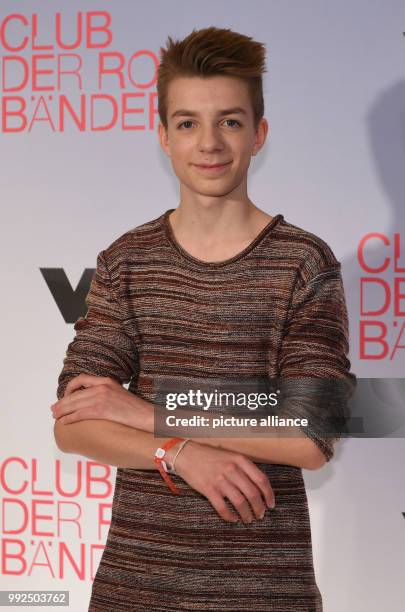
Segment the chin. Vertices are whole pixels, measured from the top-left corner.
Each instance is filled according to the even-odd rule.
[[[223,187],[222,188],[218,187],[216,189],[209,185],[206,189],[200,187],[190,189],[195,193],[203,196],[212,197],[224,197],[229,195],[235,188],[235,186],[229,186],[229,188]]]
[[[227,195],[238,188],[239,183],[234,180],[232,181],[219,179],[215,180],[197,181],[184,180],[180,181],[192,192],[206,196],[217,197],[222,197]]]

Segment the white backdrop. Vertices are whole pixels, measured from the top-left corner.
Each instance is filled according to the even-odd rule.
[[[212,25],[238,30],[268,45],[268,72],[265,78],[265,101],[270,130],[267,146],[251,163],[249,197],[268,214],[284,213],[285,219],[323,237],[342,263],[350,320],[352,367],[358,377],[403,377],[405,361],[405,334],[398,336],[405,321],[405,305],[395,314],[393,299],[384,314],[372,316],[360,313],[360,277],[383,277],[388,284],[405,275],[394,271],[394,234],[405,236],[403,197],[403,170],[405,166],[405,6],[402,0],[308,1],[295,2],[222,0],[188,1],[76,1],[65,3],[2,0],[0,11],[2,122],[0,135],[2,228],[2,387],[0,479],[1,491],[1,589],[69,589],[71,610],[85,610],[107,532],[115,469],[59,452],[54,442],[50,406],[56,399],[57,378],[74,328],[64,317],[67,308],[75,304],[74,292],[85,269],[95,267],[97,254],[124,232],[178,205],[178,185],[168,160],[159,149],[157,135],[155,63],[168,35],[184,38],[192,29]],[[404,439],[346,439],[338,448],[334,460],[318,472],[304,471],[310,506],[316,576],[326,612],[398,612],[403,611],[405,551]],[[85,37],[75,49],[61,49],[56,42],[55,14],[61,12],[63,41],[74,43],[78,12],[85,21],[91,11],[105,12],[89,22],[96,26],[110,19],[111,41],[102,30],[90,40],[105,47],[88,48]],[[388,355],[376,360],[382,343],[363,343],[370,356],[361,358],[360,322],[372,320],[387,326]],[[106,76],[99,87],[96,62],[103,51],[111,65],[121,57],[126,66],[125,90],[114,75]],[[386,237],[367,240],[365,255],[369,266],[378,267],[388,255],[392,261],[383,274],[367,274],[360,266],[357,252],[360,241],[373,231]],[[63,98],[78,113],[82,102],[87,123],[80,128],[68,115],[62,128],[58,108]],[[44,71],[32,79],[32,55],[47,55],[36,66]],[[377,290],[368,299],[376,311],[383,301]],[[36,49],[32,48],[31,26],[36,20],[38,33]],[[103,131],[91,129],[91,104],[96,125],[111,125]],[[77,72],[57,79],[58,60],[62,69]],[[124,112],[123,94],[127,94],[127,106],[139,112]],[[405,245],[396,267],[405,267]],[[28,35],[24,50],[6,49],[21,44]],[[53,279],[52,290],[45,280],[47,273]],[[70,294],[61,269],[71,284]],[[24,65],[29,70],[24,84]]]

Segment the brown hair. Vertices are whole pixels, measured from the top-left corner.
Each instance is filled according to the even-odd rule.
[[[183,40],[174,41],[169,35],[166,49],[160,48],[161,61],[159,66],[157,79],[158,111],[162,123],[166,130],[168,126],[167,117],[167,100],[168,86],[173,79],[179,76],[191,77],[196,76],[202,77],[217,75],[226,75],[241,78],[247,83],[253,109],[255,130],[264,114],[264,107],[262,75],[266,71],[265,62],[265,45],[256,41],[249,37],[231,30],[209,27],[204,29],[194,30]]]

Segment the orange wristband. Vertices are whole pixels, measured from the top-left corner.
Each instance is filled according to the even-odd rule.
[[[173,438],[168,441],[161,447],[158,447],[155,452],[154,459],[163,478],[173,493],[179,494],[180,492],[174,484],[172,480],[169,476],[167,472],[167,468],[166,463],[163,459],[168,449],[178,442],[185,440],[182,438]]]

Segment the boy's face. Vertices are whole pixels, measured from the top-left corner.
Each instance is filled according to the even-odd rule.
[[[247,84],[239,78],[215,75],[211,77],[178,77],[170,83],[168,91],[167,132],[160,122],[158,127],[160,142],[163,149],[171,159],[174,171],[180,181],[183,191],[214,197],[221,197],[246,188],[247,173],[252,156],[258,152],[264,143],[268,129],[267,121],[263,118],[255,131],[253,111]]]

